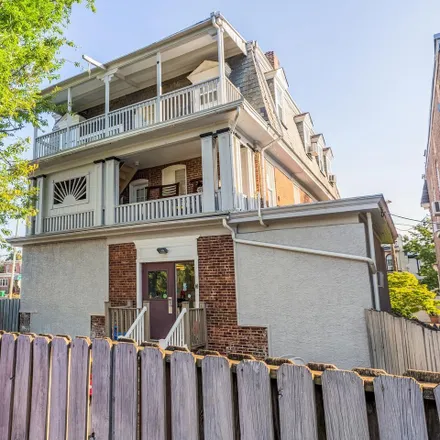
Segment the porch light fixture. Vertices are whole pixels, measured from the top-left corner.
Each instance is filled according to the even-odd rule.
[[[166,254],[168,253],[168,249],[164,247],[159,247],[161,248],[157,248],[157,252],[162,255]]]

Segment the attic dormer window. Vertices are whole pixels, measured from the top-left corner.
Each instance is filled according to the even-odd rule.
[[[284,92],[282,88],[278,85],[276,85],[275,88],[275,97],[276,111],[277,115],[281,122],[284,122]]]

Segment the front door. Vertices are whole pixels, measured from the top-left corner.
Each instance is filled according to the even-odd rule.
[[[175,276],[175,263],[148,263],[142,265],[142,272],[143,300],[149,301],[150,307],[150,339],[157,340],[165,338],[174,323],[176,319],[176,299]]]

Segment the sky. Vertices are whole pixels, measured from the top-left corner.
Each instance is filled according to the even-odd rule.
[[[104,63],[156,41],[208,17],[212,11],[220,11],[245,39],[257,41],[264,51],[274,50],[287,76],[291,95],[303,112],[310,112],[316,132],[324,133],[327,145],[332,147],[335,157],[333,167],[342,197],[383,193],[393,214],[421,220],[426,213],[420,206],[424,160],[423,153],[427,142],[433,61],[433,35],[440,32],[440,2],[436,0],[371,0],[367,1],[343,0],[275,0],[260,2],[245,0],[203,0],[150,2],[138,0],[96,0],[97,13],[93,13],[82,6],[75,6],[66,35],[78,45],[76,50],[66,48],[61,54],[69,60],[61,71],[62,79],[81,72],[72,62],[79,61],[84,53]],[[402,233],[414,222],[394,218]]]

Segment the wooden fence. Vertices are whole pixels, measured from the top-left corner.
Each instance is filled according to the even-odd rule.
[[[393,374],[402,374],[409,369],[422,370],[440,372],[440,330],[434,326],[392,315],[386,312],[380,312],[373,310],[366,310],[366,319],[373,366]]]
[[[20,299],[14,299],[0,298],[0,330],[11,332],[17,332],[19,329],[19,315]]]
[[[371,439],[392,440],[423,440],[440,437],[440,426],[437,408],[440,408],[440,387],[433,383],[419,382],[409,377],[396,377],[377,370],[343,371],[331,365],[315,364],[307,366],[296,366],[289,362],[279,365],[280,361],[230,360],[213,352],[205,357],[182,351],[164,352],[152,346],[138,347],[135,343],[98,339],[76,338],[20,335],[4,333],[0,340],[0,439],[61,440],[93,439],[106,440],[281,440],[363,440]],[[432,374],[434,382],[439,376]]]

